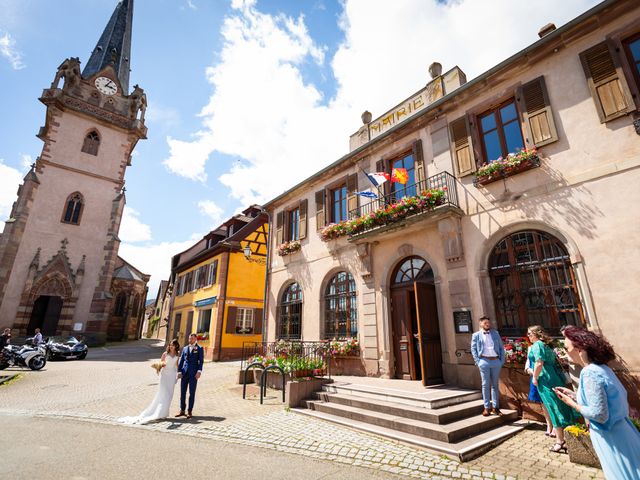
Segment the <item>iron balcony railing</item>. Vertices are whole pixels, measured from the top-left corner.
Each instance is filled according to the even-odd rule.
[[[252,363],[259,362],[266,366],[274,364],[281,366],[285,371],[293,377],[326,376],[331,377],[331,356],[328,342],[295,341],[282,340],[274,342],[244,342],[242,349],[241,371]]]
[[[362,205],[348,212],[348,216],[349,220],[357,219],[373,213],[381,209],[398,203],[404,198],[418,197],[426,191],[436,189],[443,190],[444,194],[435,206],[435,208],[447,205],[459,207],[458,200],[456,181],[455,177],[448,172],[441,172],[426,179],[411,185],[402,185],[398,183],[390,184],[394,191]],[[410,212],[409,214],[401,216],[398,220],[417,214],[430,209],[434,208],[431,204],[426,207],[420,207]],[[377,224],[364,229],[367,230],[381,226]],[[396,220],[392,220],[386,223],[391,223]]]

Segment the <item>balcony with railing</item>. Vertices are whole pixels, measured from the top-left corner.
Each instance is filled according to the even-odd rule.
[[[442,172],[414,184],[409,185],[393,184],[394,191],[386,195],[381,196],[348,212],[348,220],[335,224],[328,225],[320,232],[321,240],[328,241],[345,235],[353,239],[361,238],[376,233],[387,231],[402,222],[408,223],[424,218],[436,217],[440,214],[446,214],[451,212],[462,213],[459,208],[455,176],[447,172]]]

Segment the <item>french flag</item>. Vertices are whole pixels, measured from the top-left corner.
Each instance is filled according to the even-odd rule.
[[[376,172],[374,173],[368,173],[366,174],[369,179],[373,184],[374,186],[378,187],[384,184],[386,181],[390,180],[390,176],[388,173],[382,172]]]

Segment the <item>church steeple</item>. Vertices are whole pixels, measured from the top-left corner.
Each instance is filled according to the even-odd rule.
[[[133,4],[133,0],[121,0],[116,7],[90,58],[82,72],[82,77],[87,78],[97,73],[110,64],[114,68],[122,87],[123,93],[127,96],[129,89],[129,83]]]

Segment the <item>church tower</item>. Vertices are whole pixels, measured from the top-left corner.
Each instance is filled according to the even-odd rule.
[[[12,327],[15,335],[29,335],[38,327],[47,335],[83,334],[90,343],[103,343],[110,331],[110,338],[132,338],[137,328],[127,319],[120,319],[114,331],[113,315],[118,292],[114,291],[114,274],[124,270],[132,286],[135,282],[136,295],[127,296],[124,305],[118,305],[119,313],[144,310],[140,305],[148,278],[118,257],[119,243],[118,233],[125,202],[125,173],[138,140],[146,138],[147,129],[144,124],[146,97],[143,90],[135,84],[131,92],[129,85],[133,0],[122,0],[118,4],[82,72],[79,58],[71,57],[62,62],[50,87],[44,90],[40,100],[46,107],[46,120],[37,135],[44,143],[42,151],[18,190],[18,196],[0,239],[0,327]]]

